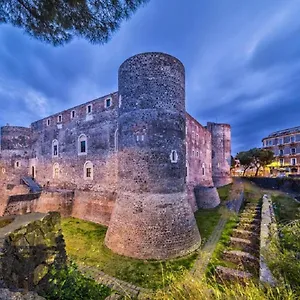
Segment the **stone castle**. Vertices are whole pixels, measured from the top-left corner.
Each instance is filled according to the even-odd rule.
[[[221,203],[216,188],[230,183],[231,139],[231,130],[229,125],[212,123],[203,126],[187,113],[185,107],[185,72],[183,64],[177,59],[169,55],[161,53],[142,53],[127,59],[119,68],[118,91],[32,123],[29,128],[10,126],[1,127],[0,188],[0,215],[19,214],[36,211],[42,212],[60,211],[63,216],[72,216],[103,224],[108,226],[105,242],[110,249],[119,254],[140,259],[165,259],[184,255],[198,248],[200,243],[200,236],[193,213],[200,208],[212,208]]]

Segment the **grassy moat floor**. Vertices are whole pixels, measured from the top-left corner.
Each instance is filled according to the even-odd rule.
[[[104,245],[104,240],[107,229],[107,227],[94,223],[73,218],[66,218],[62,220],[62,228],[66,243],[66,248],[68,256],[78,264],[84,264],[96,267],[107,274],[146,288],[157,288],[162,286],[164,282],[168,283],[173,279],[169,276],[179,275],[185,269],[191,269],[198,254],[197,252],[183,258],[171,260],[165,262],[149,261],[133,259],[118,255],[114,253]]]
[[[66,248],[68,256],[78,264],[83,264],[96,267],[107,274],[132,283],[145,288],[159,288],[171,282],[186,270],[190,270],[193,266],[198,256],[199,250],[185,257],[164,262],[140,260],[133,259],[118,255],[109,250],[104,244],[104,238],[108,227],[82,220],[73,218],[64,218],[62,221],[62,228],[66,243]],[[196,212],[195,217],[201,236],[203,246],[213,231],[219,220],[221,215],[220,211],[221,207],[208,210],[200,210]],[[228,198],[231,184],[221,189],[220,197],[224,200]]]

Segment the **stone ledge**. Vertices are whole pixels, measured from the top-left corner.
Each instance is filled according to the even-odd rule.
[[[234,269],[229,268],[221,266],[217,266],[216,268],[217,280],[222,283],[225,281],[237,281],[241,284],[246,284],[247,281],[251,280],[253,276],[251,273]]]
[[[224,251],[223,254],[223,258],[234,263],[240,263],[244,265],[244,266],[258,268],[259,266],[259,262],[257,258],[250,254],[251,253],[235,250],[231,250],[233,251]]]

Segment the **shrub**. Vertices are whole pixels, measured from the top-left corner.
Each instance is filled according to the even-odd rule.
[[[57,269],[53,268],[50,272],[51,276],[49,281],[50,287],[43,296],[49,300],[58,300],[56,299],[65,300],[99,300],[104,299],[112,293],[108,287],[98,283],[92,279],[86,277],[81,274],[77,267],[75,263],[70,262],[68,266],[62,269]]]

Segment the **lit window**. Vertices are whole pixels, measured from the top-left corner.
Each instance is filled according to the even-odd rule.
[[[53,140],[52,145],[52,155],[53,157],[57,157],[58,155],[58,142],[57,140]]]
[[[60,123],[62,122],[62,115],[59,115],[57,120],[59,124]]]
[[[75,118],[75,110],[72,110],[71,113],[71,119]]]
[[[88,104],[86,110],[87,114],[91,114],[92,112],[92,105],[90,104],[89,106]]]
[[[171,163],[177,163],[178,161],[178,155],[176,150],[172,150],[170,156]]]
[[[82,134],[82,136],[81,134],[78,140],[78,154],[80,155],[87,154],[87,139],[86,135]]]
[[[60,170],[58,162],[57,164],[56,162],[53,166],[53,178],[55,179],[59,178],[59,172]]]
[[[85,163],[84,168],[84,179],[87,180],[93,180],[93,164],[89,161]]]
[[[111,98],[107,98],[105,101],[105,106],[106,108],[110,107],[112,103],[112,99]]]

